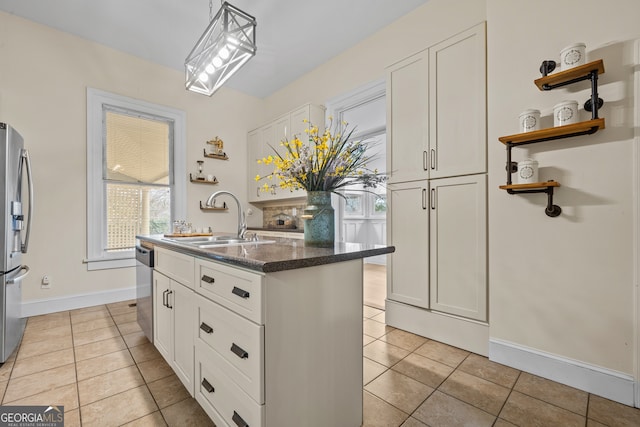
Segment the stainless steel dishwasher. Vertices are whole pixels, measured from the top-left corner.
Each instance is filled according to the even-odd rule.
[[[149,341],[153,343],[153,285],[152,278],[154,262],[154,253],[153,249],[149,249],[136,244],[136,294],[137,316],[137,321]]]

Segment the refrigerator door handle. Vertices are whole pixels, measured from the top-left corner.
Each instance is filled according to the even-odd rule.
[[[23,273],[11,278],[7,278],[6,283],[7,284],[12,284],[20,280],[26,276],[27,276],[30,270],[28,266],[24,265],[21,265],[18,269],[18,271],[24,271],[24,273]]]
[[[33,182],[31,170],[31,165],[28,150],[22,148],[21,157],[21,167],[23,163],[26,167],[28,183],[29,201],[29,209],[27,219],[27,226],[25,234],[25,239],[21,246],[21,253],[27,253],[31,227],[32,229],[33,199]]]

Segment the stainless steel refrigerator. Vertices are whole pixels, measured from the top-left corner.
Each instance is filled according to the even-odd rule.
[[[33,189],[30,164],[28,152],[24,148],[23,139],[17,131],[5,123],[0,123],[0,177],[3,181],[0,185],[0,235],[3,243],[0,247],[0,323],[0,363],[4,363],[16,348],[22,337],[26,322],[21,316],[21,304],[22,300],[21,281],[29,272],[29,267],[23,263],[22,254],[27,252],[33,208]],[[23,204],[23,180],[28,188],[28,205]]]

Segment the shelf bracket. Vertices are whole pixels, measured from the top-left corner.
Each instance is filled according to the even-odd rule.
[[[545,214],[550,217],[556,217],[561,214],[562,210],[559,206],[553,204],[553,197],[554,193],[553,186],[545,186],[544,188],[530,189],[507,189],[508,194],[514,194],[537,193],[543,193],[547,194],[547,205],[545,209]]]

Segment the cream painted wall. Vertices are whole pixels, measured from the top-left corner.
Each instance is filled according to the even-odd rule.
[[[23,282],[23,302],[61,298],[131,287],[135,285],[135,270],[131,268],[88,272],[83,260],[86,256],[86,88],[91,87],[183,110],[187,112],[187,171],[196,172],[196,160],[201,159],[205,141],[217,135],[224,140],[229,161],[205,160],[205,172],[215,174],[221,183],[216,187],[187,183],[188,218],[194,225],[211,226],[217,230],[236,230],[235,207],[224,213],[202,213],[198,207],[198,200],[204,200],[213,190],[226,189],[236,193],[246,201],[246,181],[238,178],[246,175],[246,132],[258,124],[262,114],[262,101],[235,91],[223,88],[211,98],[185,91],[183,73],[150,63],[102,46],[5,13],[0,12],[0,120],[14,126],[23,136],[32,157],[36,195],[34,227],[29,251],[24,260],[31,268],[31,273]],[[52,289],[40,289],[40,279],[45,274],[52,276]]]
[[[394,22],[357,45],[332,59],[266,99],[266,108],[275,114],[286,111],[307,102],[323,104],[329,99],[353,90],[367,83],[384,78],[386,67],[408,56],[485,20],[485,0],[431,0],[424,5]]]
[[[634,336],[633,183],[632,58],[629,40],[640,37],[640,3],[635,0],[617,0],[605,3],[595,0],[516,2],[509,0],[487,0],[489,85],[488,102],[489,193],[490,337],[628,374],[634,374]],[[530,157],[540,161],[540,180],[555,179],[563,185],[556,192],[555,201],[564,210],[559,218],[549,218],[544,213],[546,195],[509,195],[497,187],[506,181],[504,146],[497,141],[498,136],[518,133],[518,113],[529,108],[541,109],[544,127],[552,126],[552,107],[564,99],[575,99],[582,105],[590,93],[588,82],[548,92],[540,92],[532,82],[540,76],[538,69],[543,59],[557,59],[562,48],[575,42],[586,42],[587,60],[604,59],[605,71],[599,81],[600,96],[606,102],[599,115],[606,119],[606,129],[594,135],[532,145],[513,151],[516,161]],[[582,120],[591,117],[581,109]]]

